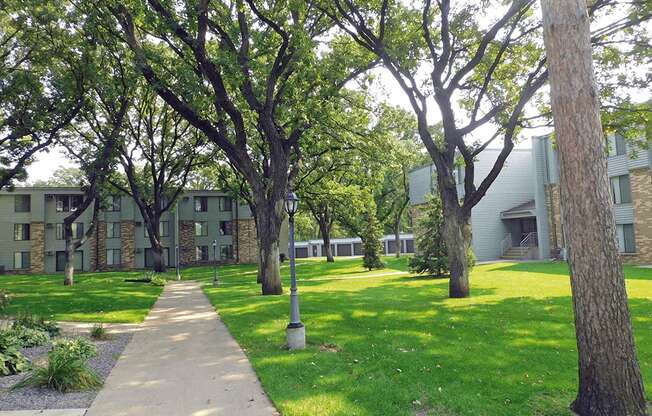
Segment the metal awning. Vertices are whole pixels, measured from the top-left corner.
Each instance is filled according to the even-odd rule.
[[[518,219],[523,218],[536,217],[536,205],[534,200],[532,200],[516,206],[506,211],[502,211],[500,215],[502,219]]]

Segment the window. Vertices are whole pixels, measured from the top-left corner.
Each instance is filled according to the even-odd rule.
[[[223,260],[228,260],[233,258],[233,250],[232,245],[228,244],[230,245],[220,245],[220,259]]]
[[[153,268],[154,264],[154,251],[150,248],[146,248],[145,251],[145,267],[148,268]],[[170,256],[169,255],[169,248],[166,247],[162,247],[162,258],[165,265],[167,266],[169,263]]]
[[[626,154],[626,143],[624,137],[618,134],[615,135],[615,136],[609,139],[609,156],[617,156]]]
[[[195,212],[206,212],[208,209],[208,197],[202,196],[198,196],[200,197],[194,197],[194,200]]]
[[[232,211],[232,199],[229,197],[220,197],[219,200],[219,210],[223,212]]]
[[[31,210],[31,196],[29,195],[15,195],[15,212],[30,212]]]
[[[120,238],[121,236],[121,224],[118,222],[110,222],[106,223],[106,225],[107,229],[106,234],[106,238]]]
[[[623,204],[632,202],[631,197],[631,191],[630,180],[629,175],[623,175],[610,178],[611,182],[613,200],[614,204]]]
[[[106,252],[106,264],[109,265],[120,265],[121,263],[121,250],[119,249],[107,249]]]
[[[209,259],[209,255],[208,246],[197,246],[196,249],[196,261],[208,261]]]
[[[623,253],[635,253],[635,236],[633,224],[619,224],[616,226],[619,251]]]
[[[159,236],[161,237],[165,237],[169,236],[169,222],[167,221],[163,221],[159,222]],[[144,234],[145,238],[149,238],[149,234],[147,230],[147,227],[144,227]]]
[[[121,211],[121,196],[117,195],[113,195],[108,197],[108,205],[106,210],[109,211],[113,212],[117,212]]]
[[[56,258],[55,271],[65,271],[66,257],[65,251],[56,251]],[[80,251],[75,251],[74,261],[74,266],[75,270],[80,271],[78,270],[83,270],[83,251],[79,250]]]
[[[195,236],[207,236],[208,234],[208,230],[207,223],[205,222],[195,222]]]
[[[15,241],[19,241],[30,240],[30,224],[14,224],[14,239]]]
[[[15,252],[14,255],[14,269],[26,269],[30,268],[30,252]]]
[[[56,195],[55,199],[56,203],[56,212],[67,212],[74,211],[81,205],[82,201],[82,195]]]
[[[220,221],[219,224],[220,235],[232,235],[232,221]]]
[[[82,239],[84,232],[84,223],[73,223],[71,225],[72,233],[72,237],[76,239]],[[64,240],[65,238],[64,227],[64,223],[56,223],[56,240]]]

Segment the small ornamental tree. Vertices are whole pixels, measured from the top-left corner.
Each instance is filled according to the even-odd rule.
[[[363,237],[363,254],[364,252],[363,263],[364,267],[369,270],[376,269],[380,269],[385,267],[380,258],[383,251],[381,240],[381,230],[377,220],[374,214],[369,212],[366,216],[366,224]]]
[[[428,200],[423,216],[419,221],[416,228],[416,253],[409,263],[410,271],[421,274],[426,273],[436,277],[440,277],[449,274],[448,261],[448,254],[443,235],[444,220],[441,201],[439,197],[433,196]],[[470,247],[467,255],[468,261],[467,268],[471,269],[475,263],[475,257]]]
[[[442,234],[443,228],[443,217],[441,200],[436,197],[431,197],[426,205],[423,217],[419,221],[417,225],[416,242],[417,249],[414,257],[410,259],[409,265],[411,272],[422,273],[427,273],[438,277],[448,273],[448,259],[446,247]]]

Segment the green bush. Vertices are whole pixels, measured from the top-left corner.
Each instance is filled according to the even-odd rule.
[[[14,334],[18,341],[21,347],[33,347],[43,345],[49,342],[50,338],[49,333],[38,329],[29,328],[20,326],[17,326],[7,331]]]
[[[73,359],[78,359],[84,361],[97,355],[97,349],[91,342],[84,338],[78,337],[80,338],[62,340],[55,342],[51,354],[60,355]]]
[[[423,217],[417,224],[416,243],[416,254],[409,260],[409,267],[411,272],[420,273],[426,273],[438,277],[444,276],[449,273],[448,256],[448,251],[444,242],[443,229],[444,224],[441,200],[436,197],[431,197],[428,201]],[[475,256],[470,246],[467,255],[467,264],[470,270],[475,264]]]
[[[42,317],[34,314],[26,313],[19,313],[16,317],[13,324],[14,328],[18,327],[22,327],[44,331],[48,333],[52,337],[56,336],[61,332],[56,322],[51,321],[47,321]]]
[[[109,339],[110,335],[105,328],[102,323],[98,323],[100,324],[95,324],[92,328],[90,332],[90,337],[93,339],[98,340],[102,340]]]
[[[167,282],[167,280],[163,277],[159,275],[153,275],[150,280],[150,284],[154,286],[165,286],[165,285]]]
[[[10,302],[11,299],[9,294],[5,291],[0,289],[0,313],[4,312],[4,311],[8,306]]]
[[[74,391],[81,391],[97,389],[102,385],[101,379],[88,365],[86,360],[80,357],[76,357],[66,348],[55,348],[49,353],[47,366],[35,369],[28,377],[14,386],[13,388],[19,388],[27,386],[32,386],[47,387],[63,393]]]
[[[28,370],[30,367],[30,363],[22,354],[19,350],[20,345],[18,340],[13,332],[8,330],[0,331],[0,375],[3,376],[16,374]]]
[[[369,213],[365,214],[366,224],[364,231],[363,248],[363,266],[368,270],[385,268],[385,266],[380,257],[383,251],[383,248],[381,240],[382,234],[380,226],[374,213]]]

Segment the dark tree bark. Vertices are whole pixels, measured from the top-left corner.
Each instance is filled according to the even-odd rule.
[[[645,393],[635,348],[622,266],[618,251],[607,170],[604,140],[600,118],[599,94],[593,68],[589,21],[585,0],[542,0],[545,44],[550,72],[551,100],[559,153],[561,180],[561,204],[568,247],[579,362],[579,384],[577,397],[570,407],[581,416],[634,415],[647,415]]]
[[[327,258],[327,262],[334,262],[334,256],[330,241],[331,239],[331,233],[333,222],[333,217],[327,204],[322,202],[314,203],[308,200],[307,203],[313,217],[318,225],[321,237],[322,237],[324,250],[322,254]]]

